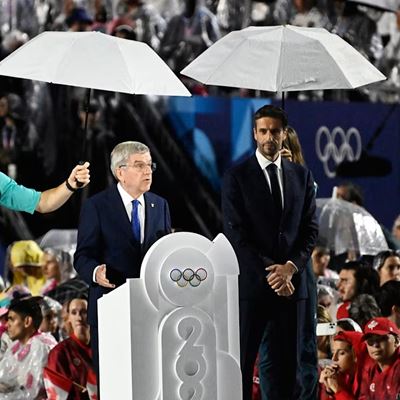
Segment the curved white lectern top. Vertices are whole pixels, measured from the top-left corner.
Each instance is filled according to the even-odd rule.
[[[169,234],[157,241],[148,251],[143,261],[139,279],[129,279],[125,284],[104,296],[98,301],[99,317],[100,387],[102,400],[242,400],[240,366],[239,343],[238,280],[239,269],[237,260],[232,247],[224,235],[220,234],[212,241],[200,235],[187,232]]]

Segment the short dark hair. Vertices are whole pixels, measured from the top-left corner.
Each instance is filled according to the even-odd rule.
[[[378,272],[372,268],[373,267],[360,261],[349,261],[344,263],[340,269],[340,270],[353,270],[356,283],[356,296],[363,294],[369,294],[374,296],[378,292],[380,284],[380,280]]]
[[[330,255],[330,251],[329,248],[322,246],[316,245],[313,251],[318,257],[320,257],[324,255]]]
[[[380,278],[378,272],[370,266],[362,265],[355,271],[355,278],[357,287],[356,291],[357,295],[364,294],[368,294],[374,296],[379,291],[380,283]]]
[[[364,204],[364,198],[363,193],[361,187],[351,182],[346,182],[338,186],[340,186],[346,188],[346,194],[343,199],[350,202],[357,204],[355,205],[363,206]]]
[[[348,318],[341,318],[343,319],[338,319],[336,322],[337,327],[338,327],[345,331],[358,331],[358,328],[361,333],[361,327],[359,327],[358,323],[353,320],[354,319]]]
[[[41,324],[43,318],[39,302],[43,298],[39,297],[30,297],[30,298],[19,300],[12,300],[8,309],[8,312],[12,311],[17,314],[24,318],[29,316],[32,318],[34,330],[38,330]]]
[[[285,111],[279,107],[271,105],[264,105],[264,106],[257,110],[254,115],[254,128],[256,128],[256,121],[259,119],[267,117],[280,120],[282,124],[282,128],[284,129],[286,128],[288,124],[288,120],[287,115]]]
[[[352,270],[356,271],[361,267],[361,263],[357,261],[348,261],[341,265],[339,272],[342,270]]]
[[[381,316],[381,311],[375,299],[372,295],[368,294],[360,294],[353,299],[350,306],[349,310],[349,314],[350,318],[357,322],[363,329],[364,325],[373,318]]]
[[[382,312],[382,317],[390,317],[392,308],[394,306],[400,307],[400,281],[391,280],[382,285],[379,290],[377,294],[377,301],[380,308]]]

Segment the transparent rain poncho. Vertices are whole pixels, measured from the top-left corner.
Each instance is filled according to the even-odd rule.
[[[43,333],[37,333],[29,339],[27,343],[23,345],[18,341],[13,342],[4,355],[0,363],[0,400],[37,400],[46,398],[44,389],[43,378],[43,369],[46,365],[49,352],[57,343],[51,335]]]

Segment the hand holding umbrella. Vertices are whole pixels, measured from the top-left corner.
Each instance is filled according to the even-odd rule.
[[[91,89],[105,90],[133,94],[163,95],[176,96],[190,96],[190,93],[160,57],[145,43],[115,37],[97,32],[45,32],[32,39],[0,62],[0,75],[36,80],[79,87],[88,88],[86,99],[86,113],[84,137],[86,137],[88,107],[90,103]]]

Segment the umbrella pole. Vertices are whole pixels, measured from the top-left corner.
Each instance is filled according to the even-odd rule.
[[[82,165],[85,163],[84,159],[86,154],[87,136],[87,130],[88,118],[90,102],[91,92],[91,88],[88,88],[86,93],[85,112],[84,130],[83,135],[83,140],[81,154],[80,160],[77,164]],[[84,183],[77,181],[76,183],[78,187],[81,187]]]
[[[88,88],[86,94],[85,112],[84,131],[81,156],[82,155],[81,159],[83,160],[85,157],[87,141],[87,130],[88,118],[90,103],[91,94],[91,90],[92,89]]]
[[[285,109],[285,93],[286,92],[282,91],[281,100],[281,107],[284,111]]]

